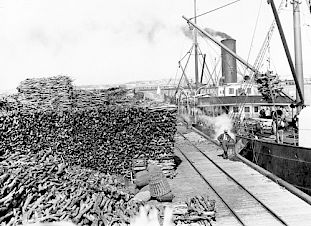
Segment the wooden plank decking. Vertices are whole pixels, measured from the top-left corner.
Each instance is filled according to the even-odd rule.
[[[311,206],[285,189],[246,165],[241,162],[235,161],[225,160],[219,156],[223,152],[220,148],[211,142],[194,132],[188,131],[182,128],[184,135],[210,158],[229,174],[258,199],[289,225],[311,225]],[[207,160],[196,154],[196,150],[185,143],[181,138],[177,136],[176,146],[191,157],[192,163],[196,165],[200,171],[213,185],[219,189],[223,197],[232,205],[243,205],[243,213],[240,214],[249,222],[254,222],[248,225],[276,225],[270,216],[262,212],[258,211],[258,204],[253,203],[248,201],[244,203],[242,199],[234,194],[233,186],[226,177],[217,175],[216,170],[205,163]],[[216,205],[218,213],[216,217],[217,221],[214,225],[241,225],[234,217],[228,208],[215,193],[201,178],[181,154],[177,148],[176,153],[183,161],[177,171],[178,175],[171,182],[172,187],[176,197],[174,201],[183,200],[187,197],[193,196],[197,194],[204,194],[208,193],[210,197],[216,200]]]

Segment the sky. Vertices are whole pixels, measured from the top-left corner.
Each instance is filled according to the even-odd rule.
[[[192,17],[194,12],[193,0],[117,0],[113,1],[103,0],[0,0],[0,90],[15,89],[21,81],[27,78],[44,77],[59,75],[67,75],[71,77],[76,85],[87,85],[121,83],[139,80],[174,79],[181,75],[178,69],[178,61],[185,55],[192,45],[192,41],[183,32],[188,29],[187,23],[181,16]],[[203,28],[225,33],[237,40],[237,54],[249,62],[253,63],[271,24],[273,16],[271,9],[266,0],[241,0],[236,3],[198,18],[198,25]],[[277,29],[275,29],[270,49],[271,67],[276,72],[285,76],[289,76],[290,72]],[[301,22],[303,30],[303,50],[304,62],[310,62],[311,42],[311,23],[310,14],[307,10],[306,1],[302,0],[302,9]],[[290,0],[281,13],[281,18],[291,51],[293,55],[292,14]],[[208,64],[211,70],[219,57],[219,48],[206,39],[199,37],[199,42],[202,52],[206,52]],[[203,13],[233,1],[234,0],[197,0],[197,14]],[[305,77],[311,77],[311,64],[304,63]],[[193,73],[188,71],[188,77],[193,79]],[[275,4],[279,5],[282,0],[275,0]],[[241,64],[239,68],[243,71]]]

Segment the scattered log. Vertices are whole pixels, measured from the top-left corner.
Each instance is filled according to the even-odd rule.
[[[0,193],[0,220],[6,224],[18,225],[35,222],[47,222],[58,221],[66,219],[77,224],[90,225],[108,225],[109,221],[109,217],[124,222],[128,222],[127,212],[137,208],[144,203],[129,201],[134,195],[127,194],[125,186],[118,180],[116,176],[111,176],[86,168],[70,166],[63,162],[62,158],[54,152],[49,152],[47,156],[44,150],[37,153],[31,153],[21,156],[17,155],[13,157],[6,155],[0,163],[0,168],[5,168],[7,176],[1,177],[3,186]],[[60,167],[63,169],[62,174],[56,174]],[[18,161],[18,168],[14,165]],[[105,204],[102,206],[103,200],[105,200]],[[49,159],[53,159],[52,163]]]

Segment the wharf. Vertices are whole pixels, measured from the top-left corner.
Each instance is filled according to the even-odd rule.
[[[170,182],[175,197],[173,202],[183,201],[188,198],[200,194],[208,194],[210,198],[216,200],[216,221],[212,225],[310,225],[311,219],[311,206],[307,203],[287,190],[261,174],[255,170],[241,162],[237,161],[226,160],[221,157],[222,151],[220,147],[191,130],[187,130],[184,126],[178,126],[178,133],[176,135],[176,143],[175,154],[180,157],[183,162],[178,168],[176,177]],[[225,175],[221,170],[225,171]]]

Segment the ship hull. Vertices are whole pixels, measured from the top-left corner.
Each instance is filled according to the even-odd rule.
[[[241,136],[235,136],[238,143],[240,139],[245,146],[245,147],[238,153],[262,168],[270,172],[301,190],[302,191],[311,196],[311,148],[307,148],[296,146],[284,144],[279,144],[267,141],[259,140]],[[193,125],[194,127],[202,132],[208,136],[210,136],[210,131],[201,126],[197,125]]]
[[[267,170],[282,179],[293,185],[307,194],[311,195],[311,149],[307,148],[284,144],[279,144],[240,136],[236,136],[237,142],[241,139],[244,144],[246,144],[245,148],[241,152],[240,154],[257,165]]]

